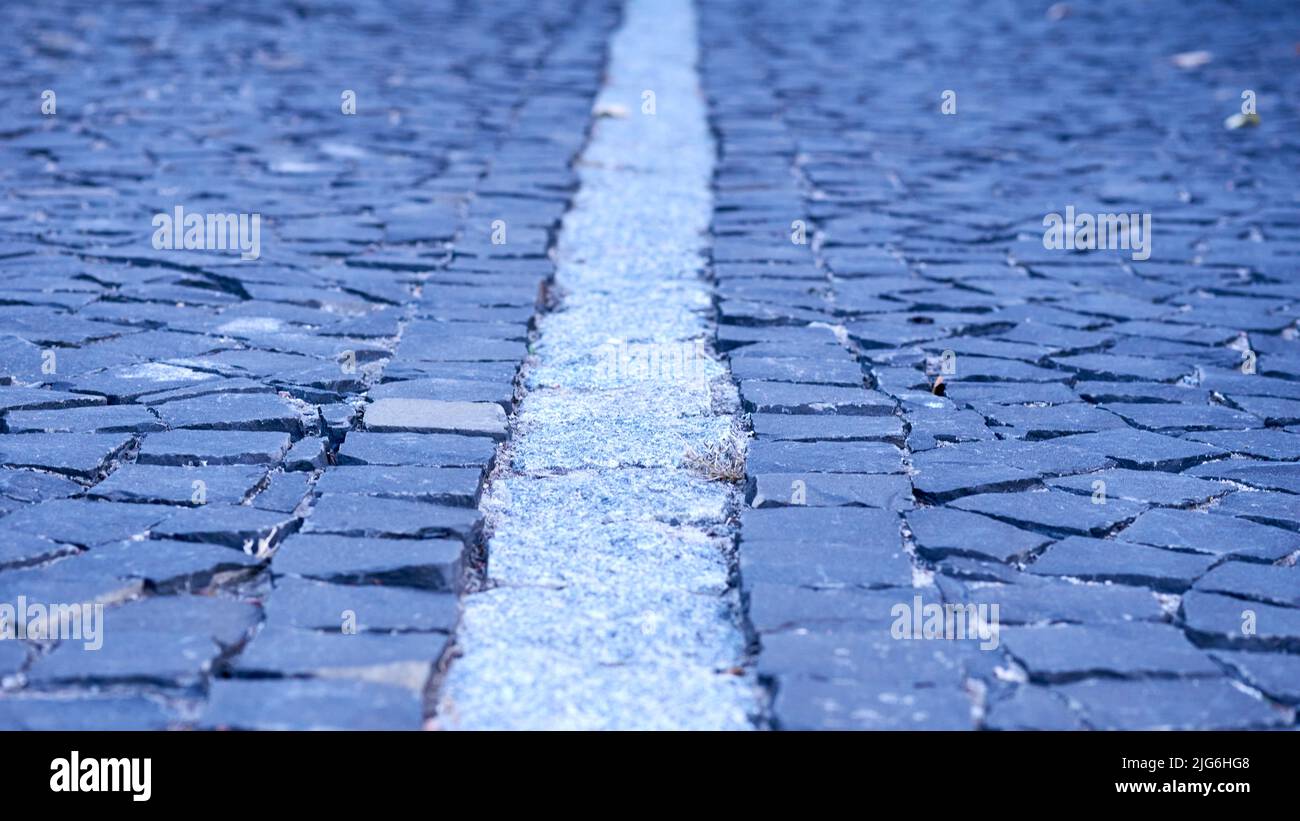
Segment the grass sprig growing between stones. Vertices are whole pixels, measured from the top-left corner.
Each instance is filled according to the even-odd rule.
[[[701,447],[688,447],[683,457],[683,462],[687,467],[700,473],[710,480],[737,483],[745,479],[745,443],[741,434],[733,430],[718,440],[710,442]]]

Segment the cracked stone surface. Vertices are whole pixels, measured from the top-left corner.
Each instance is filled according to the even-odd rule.
[[[309,4],[175,9],[156,2],[102,7],[53,0],[5,10],[12,47],[0,54],[7,108],[0,148],[0,603],[102,605],[99,650],[71,636],[0,637],[0,729],[719,728],[754,729],[1296,729],[1300,692],[1300,301],[1294,7],[1204,1],[1072,4],[1063,16],[1036,6],[806,2],[615,0]],[[155,248],[153,217],[185,212],[259,215],[258,258],[227,248]],[[1149,250],[1045,248],[1044,216],[1066,212],[1152,216]],[[928,635],[925,608],[977,617],[963,636]],[[1257,95],[1258,126],[1225,129],[1247,86]],[[1172,59],[1194,47],[1211,59],[1191,69]]]
[[[719,330],[754,429],[738,546],[750,622],[760,635],[756,666],[769,697],[765,721],[775,728],[1213,729],[1293,727],[1300,519],[1295,419],[1300,375],[1295,203],[1284,156],[1294,149],[1292,95],[1272,90],[1277,130],[1230,132],[1220,124],[1236,105],[1236,71],[1272,78],[1285,71],[1287,45],[1267,13],[1202,3],[1160,4],[1129,20],[1132,39],[1116,42],[1106,23],[1117,4],[1073,11],[1057,20],[1011,5],[972,15],[954,6],[801,4],[797,26],[776,6],[702,3],[703,76],[720,150],[713,223]],[[1155,224],[1149,260],[1118,250],[1060,251],[1044,248],[1042,219],[1069,206],[1085,212],[1151,213]],[[890,608],[920,602],[997,606],[1001,630],[994,648],[967,639],[898,641]],[[1124,71],[1145,90],[1136,97],[1096,92],[1095,82]],[[1188,72],[1169,59],[1192,42],[1214,54],[1210,64]],[[908,483],[902,497],[867,490],[892,472]],[[855,413],[884,414],[890,426],[861,426]],[[801,519],[773,527],[763,516],[797,510]],[[1237,48],[1246,41],[1276,46],[1273,56]],[[879,516],[870,526],[843,518],[853,510]],[[943,89],[955,94],[955,114],[941,110]],[[861,446],[871,440],[894,442],[895,453]],[[1086,100],[1066,113],[1058,99]]]
[[[578,0],[543,10],[519,2],[474,9],[453,4],[201,10],[181,24],[178,10],[144,6],[86,12],[62,2],[17,11],[8,20],[16,46],[4,55],[6,89],[23,99],[54,83],[57,112],[26,111],[0,134],[0,180],[9,193],[0,215],[0,593],[4,602],[103,602],[102,648],[89,650],[75,640],[0,640],[0,728],[421,728],[432,711],[427,686],[457,624],[468,547],[479,537],[478,489],[504,436],[540,285],[553,272],[547,245],[577,179],[569,165],[580,149],[618,7],[608,0]],[[150,217],[176,208],[261,215],[260,257],[249,261],[225,250],[155,250]],[[211,70],[211,44],[225,42],[226,71]],[[491,242],[496,220],[507,225],[508,243]]]

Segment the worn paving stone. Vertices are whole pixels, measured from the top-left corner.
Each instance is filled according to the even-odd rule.
[[[335,584],[290,576],[276,578],[274,595],[268,597],[265,607],[267,627],[286,627],[345,632],[349,630],[375,632],[402,631],[433,631],[450,633],[458,618],[458,601],[453,594],[374,584]]]
[[[1288,566],[1264,565],[1251,562],[1229,561],[1218,565],[1197,580],[1194,589],[1214,593],[1221,593],[1249,600],[1255,600],[1280,606],[1300,607],[1300,569],[1293,565]]]
[[[1083,584],[1032,577],[1009,577],[1005,583],[994,583],[957,589],[948,579],[940,578],[935,580],[947,600],[955,602],[970,602],[991,607],[997,605],[1001,624],[1036,624],[1062,622],[1081,624],[1097,624],[1111,622],[1157,621],[1165,616],[1160,603],[1148,590],[1140,587],[1116,584]]]
[[[747,469],[752,473],[898,473],[902,471],[901,451],[893,445],[877,442],[797,442],[760,440],[751,443],[748,450]]]
[[[989,704],[983,724],[985,728],[995,730],[1074,730],[1083,728],[1080,716],[1069,708],[1067,700],[1050,688],[1032,685],[1017,687],[1009,697]]]
[[[912,491],[910,483],[903,476],[814,473],[763,473],[752,477],[747,495],[749,506],[760,508],[805,505],[815,507],[838,506],[860,506],[902,510],[912,507]]]
[[[237,504],[244,500],[266,475],[264,468],[253,466],[218,466],[188,467],[139,464],[129,464],[122,466],[86,492],[88,497],[124,502],[142,502],[193,506],[208,503]]]
[[[1300,656],[1286,653],[1270,652],[1252,652],[1213,650],[1210,655],[1237,672],[1245,682],[1261,691],[1270,697],[1284,703],[1293,705],[1300,704]]]
[[[948,508],[932,507],[912,511],[906,515],[907,523],[912,532],[918,553],[926,558],[939,559],[949,556],[967,556],[979,558],[991,558],[1004,562],[1025,558],[1050,541],[1045,535],[1017,528],[989,517]]]
[[[412,538],[457,537],[470,542],[481,517],[477,510],[405,500],[344,494],[322,494],[316,501],[312,511],[303,524],[302,532],[309,534],[331,534],[356,537],[403,537]]]
[[[1123,541],[1216,555],[1230,555],[1273,561],[1288,555],[1300,547],[1300,535],[1280,529],[1242,519],[1196,511],[1158,509],[1145,512],[1118,534],[1117,538]]]
[[[79,499],[60,499],[47,501],[21,508],[0,520],[0,529],[12,534],[41,537],[56,541],[83,546],[91,546],[143,535],[160,522],[174,514],[175,508],[163,505],[131,504]]]
[[[1193,477],[1154,471],[1141,471],[1118,468],[1099,472],[1047,480],[1046,485],[1092,496],[1100,494],[1104,497],[1155,505],[1182,507],[1203,503],[1231,492],[1232,487],[1226,483],[1201,480]]]
[[[37,536],[6,532],[0,536],[0,568],[20,567],[25,565],[36,564],[58,557],[73,555],[79,551],[74,545],[60,543]]]
[[[110,462],[132,442],[132,436],[120,434],[66,433],[28,433],[30,434],[0,436],[0,466],[36,468],[84,479],[94,479],[109,466]]]
[[[139,433],[162,430],[164,426],[161,420],[144,407],[131,405],[112,405],[108,406],[91,406],[54,410],[9,411],[4,416],[4,430],[9,433]]]
[[[315,490],[322,494],[352,494],[399,499],[415,500],[455,506],[474,506],[477,502],[482,471],[474,468],[437,468],[375,465],[357,466],[347,465],[325,472],[316,483]]]
[[[381,465],[438,467],[483,468],[491,462],[495,451],[492,441],[486,437],[443,434],[426,435],[407,433],[384,434],[365,432],[349,434],[339,451],[338,460],[340,465]]]
[[[1098,675],[1121,676],[1165,675],[1216,676],[1220,670],[1205,653],[1190,643],[1180,630],[1169,625],[1150,623],[1113,623],[1102,626],[1061,624],[1044,626],[1007,627],[1002,630],[1002,642],[1012,656],[1026,668],[1031,680],[1042,683],[1062,683]]]
[[[8,730],[59,731],[92,730],[103,731],[144,730],[162,730],[178,724],[180,719],[159,700],[143,696],[94,695],[85,697],[33,694],[20,697],[0,697],[0,728]]]
[[[378,432],[406,432],[449,433],[484,436],[499,440],[506,438],[507,424],[504,410],[496,403],[443,401],[426,399],[388,398],[377,400],[365,409],[365,425],[367,430]]]
[[[222,430],[280,431],[296,434],[302,431],[301,417],[296,409],[274,394],[254,393],[230,393],[170,402],[155,406],[156,411],[171,428]]]
[[[294,513],[301,504],[305,501],[312,489],[310,474],[298,472],[272,472],[265,485],[253,498],[251,504],[258,509],[290,513]]]
[[[213,465],[268,464],[277,462],[290,447],[290,436],[284,433],[232,431],[201,431],[179,430],[152,434],[145,437],[137,457],[138,464],[167,465]]]
[[[267,626],[262,629],[232,664],[233,671],[243,676],[268,676],[354,679],[403,687],[417,691],[424,686],[434,661],[441,655],[448,638],[444,633],[405,633],[383,634],[359,632],[352,634]]]
[[[1030,573],[1053,576],[1066,576],[1082,580],[1146,586],[1159,591],[1175,593],[1186,589],[1217,561],[1214,556],[1153,547],[1120,541],[1071,536],[1051,545],[1025,570]]]
[[[840,416],[836,415],[796,416],[787,414],[753,413],[750,417],[756,438],[783,441],[816,441],[820,440],[857,441],[885,441],[901,446],[903,439],[903,428],[901,420],[892,416]]]
[[[245,505],[207,504],[202,506],[183,509],[173,513],[151,529],[153,537],[216,544],[243,550],[250,555],[263,556],[283,537],[291,525],[297,523],[291,514],[262,510]]]
[[[198,722],[199,726],[222,729],[302,731],[363,729],[372,730],[417,730],[422,724],[422,705],[418,694],[404,687],[353,680],[319,679],[226,679],[213,682],[206,707]]]
[[[1294,721],[1294,715],[1274,708],[1242,691],[1223,678],[1188,678],[1176,680],[1123,681],[1096,679],[1065,685],[1056,689],[1077,705],[1089,727],[1107,730],[1257,729],[1282,727]]]
[[[1222,595],[1193,589],[1184,595],[1181,602],[1181,611],[1187,629],[1203,641],[1217,647],[1251,649],[1284,649],[1292,653],[1300,649],[1300,610]]]
[[[778,728],[792,730],[956,730],[972,729],[974,725],[969,697],[957,687],[947,690],[923,689],[888,693],[886,699],[872,689],[814,680],[796,679],[785,683],[777,690],[773,704]]]
[[[982,494],[964,497],[953,502],[953,507],[980,513],[1024,527],[1035,528],[1045,532],[1069,535],[1101,535],[1120,524],[1134,519],[1145,509],[1145,505],[1118,499],[1109,499],[1103,504],[1095,504],[1091,498],[1056,490],[1031,492]]]
[[[341,536],[304,534],[289,537],[279,548],[272,561],[273,572],[341,583],[364,584],[381,584],[437,590],[457,590],[460,584],[464,547],[462,541],[447,539],[414,540],[410,539],[358,539]]]
[[[90,573],[110,573],[124,579],[142,579],[153,590],[170,593],[203,591],[219,585],[227,580],[249,576],[258,568],[259,561],[253,557],[217,545],[156,539],[141,539],[101,545],[76,557],[73,561],[91,568]]]

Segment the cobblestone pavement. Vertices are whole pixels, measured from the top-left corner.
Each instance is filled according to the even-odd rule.
[[[580,148],[617,7],[605,1],[557,3],[219,4],[195,7],[134,4],[114,10],[56,2],[10,10],[3,83],[11,112],[0,139],[5,196],[0,213],[0,355],[5,433],[0,438],[0,603],[106,602],[101,649],[89,653],[80,642],[0,641],[0,727],[420,727],[427,684],[459,615],[455,592],[473,569],[479,483],[502,437],[540,285],[552,272],[546,249],[575,181],[568,164]],[[216,250],[156,250],[151,219],[178,206],[192,213],[260,214],[260,255],[256,262]],[[39,114],[44,89],[54,90],[55,114]]]
[[[1294,728],[1300,696],[1300,225],[1295,4],[1188,2],[773,3],[697,2],[698,72],[678,63],[692,52],[628,34],[632,75],[608,74],[611,36],[630,17],[616,0],[99,6],[54,0],[10,9],[0,59],[0,505],[0,616],[26,638],[0,641],[0,728],[413,728],[446,725],[444,694],[483,711],[473,726],[662,726],[684,700],[698,710],[680,725],[779,728]],[[653,391],[597,391],[595,337],[624,327],[628,343],[680,344],[717,325],[704,345],[717,412],[702,422]],[[608,667],[699,646],[677,680],[647,687],[636,670],[546,669],[571,636],[586,643],[574,658]],[[714,142],[711,266],[698,278],[696,154]],[[671,607],[610,608],[639,573],[709,596]],[[634,183],[636,134],[662,146],[692,134],[677,163],[651,164],[659,191]],[[750,438],[739,483],[722,446],[735,393]],[[699,85],[713,132],[711,142],[678,97]],[[679,38],[679,2],[644,3]],[[1104,235],[1074,232],[1078,215],[1129,229]],[[560,689],[581,694],[582,722],[560,714]],[[592,466],[620,468],[612,490],[585,481]],[[1069,226],[1067,248],[1044,241],[1053,213]],[[593,250],[612,267],[608,284],[584,266]],[[659,113],[635,96],[649,76]],[[716,317],[699,310],[711,287]]]
[[[1155,3],[981,4],[810,2],[788,8],[725,2],[702,4],[703,70],[720,144],[713,255],[722,324],[719,333],[753,423],[739,559],[752,625],[762,640],[756,666],[773,693],[770,722],[780,728],[1233,728],[1293,726],[1300,681],[1300,505],[1300,382],[1296,90],[1283,84],[1297,69],[1294,4]],[[1151,214],[1150,251],[1046,249],[1044,216],[1074,212]],[[956,635],[970,613],[999,622],[980,639],[927,642],[926,635]],[[1256,94],[1262,128],[1225,129],[1248,88]],[[807,244],[796,244],[792,221],[806,222]]]

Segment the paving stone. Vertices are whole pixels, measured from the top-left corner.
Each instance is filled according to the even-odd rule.
[[[34,694],[0,699],[0,728],[8,730],[55,731],[83,731],[162,730],[178,723],[178,717],[160,701],[143,696],[117,696],[107,695],[75,696]]]
[[[990,607],[997,605],[1001,624],[1036,624],[1060,622],[1083,624],[1099,624],[1109,622],[1155,621],[1164,617],[1159,601],[1145,588],[1114,584],[1082,584],[1023,575],[1009,583],[966,586],[958,590],[950,579],[935,579],[946,600],[957,602],[969,602]]]
[[[979,558],[990,558],[1005,562],[1025,558],[1051,540],[1040,534],[1020,529],[988,517],[956,510],[932,507],[911,511],[905,516],[912,532],[918,554],[929,559],[939,559],[949,556],[971,556]]]
[[[1220,556],[1230,555],[1274,561],[1300,548],[1300,535],[1242,519],[1196,511],[1158,509],[1145,512],[1117,535],[1118,540]]]
[[[274,472],[270,475],[268,484],[252,499],[252,506],[259,509],[287,513],[293,513],[310,493],[312,488],[310,474],[296,472]]]
[[[83,683],[104,685],[119,684],[140,684],[160,686],[197,687],[221,651],[214,641],[206,636],[167,632],[159,634],[156,630],[132,631],[115,630],[103,636],[103,646],[92,652],[76,642],[63,642],[52,652],[36,661],[27,672],[28,683],[33,687],[44,688]]]
[[[799,358],[780,358],[739,356],[733,356],[730,363],[732,373],[738,380],[762,380],[797,383],[848,386],[862,386],[864,378],[862,369],[853,361],[834,361]]]
[[[231,431],[200,431],[180,430],[151,434],[145,437],[137,457],[137,463],[160,465],[211,465],[266,464],[278,462],[290,446],[290,437],[283,433]]]
[[[339,451],[338,462],[342,465],[377,465],[482,468],[491,463],[494,455],[494,444],[486,437],[474,437],[445,434],[420,434],[402,433],[382,434],[365,432],[350,434]]]
[[[1026,668],[1031,680],[1041,683],[1062,683],[1099,675],[1128,677],[1152,675],[1217,676],[1220,669],[1200,650],[1189,642],[1180,630],[1168,625],[1152,623],[1120,623],[1099,626],[1061,624],[1044,626],[1003,627],[1002,643],[1013,657]]]
[[[433,664],[441,655],[449,637],[442,633],[347,634],[279,627],[266,627],[233,662],[233,669],[242,676],[271,676],[357,679],[375,683],[400,686],[417,691],[424,686]]]
[[[820,589],[797,585],[755,581],[748,590],[748,614],[754,629],[761,633],[792,629],[797,627],[832,626],[855,629],[886,629],[895,620],[891,612],[896,604],[911,604],[911,589],[873,590],[828,587]]]
[[[345,632],[349,630],[379,632],[414,630],[450,633],[457,621],[459,608],[456,596],[452,594],[370,584],[334,584],[289,576],[276,578],[274,594],[268,597],[265,606],[267,627],[287,627]]]
[[[37,388],[16,387],[11,385],[2,385],[0,389],[0,412],[50,410],[104,405],[105,399],[99,396]]]
[[[98,434],[64,433],[46,434],[31,433],[27,434],[0,436],[0,466],[36,468],[85,479],[96,478],[132,441],[132,436],[120,434]]]
[[[1091,498],[1062,491],[1048,490],[1014,493],[994,493],[963,497],[951,503],[957,508],[987,515],[1027,528],[1036,528],[1044,532],[1068,535],[1101,535],[1121,524],[1134,519],[1145,509],[1144,505],[1118,499],[1109,499],[1103,504],[1095,504]]]
[[[164,424],[144,407],[129,405],[114,405],[110,406],[91,406],[54,410],[11,411],[4,415],[5,430],[9,433],[138,433],[162,430]]]
[[[1293,720],[1292,716],[1248,695],[1221,678],[1190,678],[1175,680],[1122,681],[1103,679],[1088,680],[1056,688],[1080,708],[1088,725],[1096,729],[1117,730],[1261,729],[1285,726]]]
[[[320,437],[305,437],[294,444],[284,456],[283,462],[286,470],[293,471],[311,471],[325,467],[328,463],[328,440]]]
[[[1247,431],[1200,431],[1187,433],[1184,438],[1209,444],[1230,453],[1266,459],[1294,460],[1300,458],[1300,436],[1278,430],[1249,430]]]
[[[1113,403],[1102,405],[1103,409],[1118,416],[1138,428],[1165,433],[1177,433],[1194,430],[1244,430],[1263,426],[1263,421],[1258,417],[1219,405],[1171,405],[1151,403],[1124,404]]]
[[[404,687],[353,680],[316,679],[230,679],[213,681],[207,705],[199,721],[200,726],[225,729],[302,731],[307,730],[412,730],[421,728],[422,706],[418,694]]]
[[[1195,590],[1225,594],[1243,599],[1254,600],[1281,606],[1300,607],[1300,569],[1294,565],[1288,566],[1264,565],[1251,562],[1230,561],[1220,564],[1196,581]]]
[[[81,546],[91,546],[143,535],[158,523],[174,513],[175,508],[161,505],[132,504],[76,499],[61,499],[47,501],[21,508],[0,520],[0,530],[15,535],[34,536]]]
[[[1288,704],[1300,704],[1300,656],[1276,652],[1251,652],[1216,650],[1209,655],[1227,665],[1246,683],[1258,689],[1272,699]]]
[[[901,451],[891,444],[874,442],[796,442],[759,440],[750,444],[745,467],[751,474],[779,472],[784,473],[900,473],[903,469]]]
[[[753,413],[865,415],[870,416],[889,416],[894,412],[894,402],[889,397],[859,388],[850,388],[827,385],[745,380],[739,383],[744,410]]]
[[[201,591],[228,581],[249,575],[257,569],[259,561],[252,557],[220,546],[196,542],[183,542],[160,539],[143,539],[100,545],[76,557],[75,562],[96,569],[89,572],[109,573],[124,579],[142,579],[153,590],[167,593]]]
[[[1284,491],[1291,494],[1300,494],[1300,464],[1281,464],[1235,459],[1228,459],[1196,467],[1189,470],[1190,474],[1207,478],[1223,479],[1248,485],[1259,489]]]
[[[26,667],[30,655],[26,643],[6,638],[0,645],[0,682]]]
[[[1175,593],[1185,590],[1216,561],[1215,556],[1164,549],[1120,541],[1071,536],[1052,545],[1025,569],[1029,573],[1053,576],[1066,576],[1086,581],[1147,586],[1159,591]]]
[[[478,500],[481,470],[470,468],[437,468],[373,465],[344,465],[325,472],[316,483],[315,489],[321,494],[350,494],[431,502],[448,505],[472,507]]]
[[[1289,607],[1281,607],[1192,589],[1183,596],[1181,605],[1184,621],[1189,632],[1205,642],[1217,647],[1251,649],[1283,649],[1293,653],[1300,649],[1300,610]]]
[[[239,504],[265,476],[265,468],[250,466],[221,466],[187,467],[140,464],[130,464],[122,466],[87,492],[88,497],[125,502],[143,502],[192,506],[210,503]]]
[[[460,585],[464,547],[461,541],[449,539],[418,540],[404,539],[360,539],[330,535],[300,535],[290,536],[280,547],[272,561],[272,570],[278,574],[288,574],[338,583],[379,584],[435,590],[457,590]]]
[[[367,430],[378,432],[405,432],[450,433],[490,437],[497,440],[505,440],[508,428],[505,414],[500,405],[488,402],[460,402],[423,399],[390,398],[378,400],[366,407],[365,422]]]
[[[1256,522],[1294,531],[1300,529],[1300,523],[1292,516],[1295,500],[1293,495],[1281,492],[1248,490],[1235,493],[1223,498],[1210,508],[1210,512],[1249,519]]]
[[[276,395],[264,393],[234,393],[211,395],[193,399],[175,401],[155,406],[157,412],[169,427],[214,430],[281,431],[296,435],[302,432],[302,420],[296,409]]]
[[[477,511],[399,499],[359,496],[351,494],[323,494],[318,500],[302,529],[303,533],[319,533],[363,537],[443,537],[454,536],[470,541],[481,518]]]
[[[1072,436],[1064,440],[1072,447],[1100,453],[1113,460],[1120,467],[1138,470],[1182,471],[1207,460],[1225,455],[1223,450],[1211,446],[1150,432],[1133,430],[1127,431],[1118,430]]]
[[[1044,730],[1055,731],[1084,729],[1078,714],[1069,709],[1067,701],[1049,688],[1029,685],[1016,688],[1008,698],[988,703],[983,728],[995,730]]]
[[[0,568],[19,567],[43,562],[57,557],[73,555],[79,551],[75,546],[55,542],[37,536],[8,532],[0,534]]]
[[[809,473],[765,473],[752,477],[746,497],[751,507],[761,508],[805,505],[814,507],[841,506],[861,506],[900,510],[911,508],[911,484],[903,476]]]
[[[494,402],[509,412],[513,406],[513,385],[508,381],[503,382],[438,378],[434,377],[387,382],[372,387],[367,394],[373,400],[395,398],[422,399],[474,403]]]
[[[970,698],[959,687],[948,690],[920,689],[882,693],[865,688],[805,679],[796,679],[785,683],[778,690],[772,707],[779,728],[787,730],[951,730],[973,729]]]
[[[800,415],[756,413],[750,416],[756,438],[786,441],[814,441],[818,440],[863,441],[885,441],[901,446],[903,439],[903,428],[901,420],[892,416],[874,416]]]
[[[83,487],[76,482],[61,476],[34,470],[4,469],[0,471],[0,496],[21,503],[28,503],[57,498],[65,498],[81,492]]]
[[[283,538],[294,520],[290,514],[259,509],[245,505],[208,504],[203,506],[178,510],[151,529],[155,538],[173,539],[184,541],[205,542],[242,550],[249,555],[263,556]]]
[[[1049,486],[1091,496],[1103,492],[1106,499],[1117,499],[1155,505],[1183,507],[1207,502],[1211,499],[1231,492],[1232,488],[1225,483],[1202,480],[1192,477],[1155,471],[1141,471],[1118,468],[1094,473],[1051,479],[1046,482]],[[1101,489],[1096,486],[1097,482],[1103,482]]]
[[[1145,380],[1161,382],[1172,382],[1187,374],[1191,370],[1186,366],[1178,363],[1164,362],[1144,357],[1125,356],[1105,354],[1086,354],[1077,356],[1055,357],[1054,362],[1086,379],[1106,381]]]

